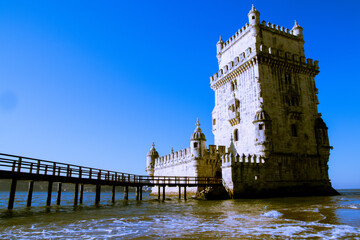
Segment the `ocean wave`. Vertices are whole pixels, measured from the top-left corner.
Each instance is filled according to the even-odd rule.
[[[274,218],[278,218],[282,216],[283,214],[275,210],[271,210],[271,211],[261,214],[261,216]]]

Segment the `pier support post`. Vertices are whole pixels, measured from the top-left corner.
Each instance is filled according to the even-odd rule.
[[[163,196],[162,200],[165,201],[165,184],[163,187]]]
[[[30,207],[32,202],[33,189],[34,185],[34,181],[29,181],[28,191],[27,200],[27,207]]]
[[[158,189],[158,200],[160,200],[161,193],[161,189],[159,184]]]
[[[46,206],[50,206],[51,204],[51,200],[52,190],[53,182],[51,181],[49,181],[48,184],[47,198],[46,202]]]
[[[179,186],[179,196],[178,196],[180,200],[181,198],[181,186]]]
[[[112,188],[112,203],[116,202],[115,201],[115,189],[116,191],[115,187],[117,186],[113,185]]]
[[[186,191],[186,186],[184,186],[184,200],[187,200]]]
[[[140,193],[140,200],[142,200],[142,186],[139,187]]]
[[[82,204],[83,204],[83,198],[84,184],[81,184],[80,187],[80,194],[79,203]]]
[[[100,184],[96,184],[96,188],[95,199],[95,204],[98,205],[100,201],[101,186]]]
[[[78,204],[78,197],[79,187],[79,183],[75,183],[74,198],[74,206],[77,206]]]
[[[136,200],[139,200],[139,186],[136,186]]]
[[[128,191],[128,186],[125,186],[124,189],[124,200],[128,200],[128,193],[129,189]]]
[[[60,182],[58,183],[57,194],[57,205],[60,205],[61,199],[62,185],[62,183]]]
[[[14,204],[15,196],[16,191],[17,179],[12,179],[11,184],[9,197],[8,204],[8,209],[13,209]]]

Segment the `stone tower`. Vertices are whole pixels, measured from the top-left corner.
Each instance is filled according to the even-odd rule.
[[[291,30],[264,21],[260,24],[260,12],[253,6],[248,14],[249,22],[239,30],[225,42],[220,38],[216,45],[219,70],[210,79],[211,88],[215,91],[215,106],[212,113],[213,131],[215,139],[215,145],[224,145],[236,149],[223,156],[222,174],[226,183],[235,196],[271,195],[312,194],[316,191],[321,194],[330,194],[337,193],[332,189],[328,175],[328,161],[331,147],[329,143],[326,126],[317,108],[318,101],[317,96],[318,91],[315,84],[315,77],[319,72],[318,62],[305,57],[304,49],[303,28],[296,22]]]

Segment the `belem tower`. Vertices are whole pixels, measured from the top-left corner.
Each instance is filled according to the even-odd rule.
[[[303,28],[296,22],[291,30],[268,22],[260,21],[260,13],[253,5],[248,15],[249,22],[225,42],[220,38],[216,45],[219,69],[210,79],[210,86],[215,94],[215,104],[212,114],[212,129],[215,145],[206,146],[206,138],[197,121],[195,130],[190,139],[190,147],[160,157],[153,144],[147,155],[146,171],[151,176],[183,176],[218,177],[223,179],[224,188],[229,196],[234,198],[253,197],[312,195],[333,195],[338,193],[332,188],[328,174],[328,163],[331,147],[329,143],[327,128],[317,108],[318,101],[315,77],[319,72],[318,62],[305,57],[304,48]],[[192,193],[198,193],[207,189],[193,188]],[[176,189],[168,188],[167,193]]]

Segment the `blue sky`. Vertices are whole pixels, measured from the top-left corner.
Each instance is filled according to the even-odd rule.
[[[291,29],[295,20],[304,28],[305,48],[306,57],[319,60],[320,73],[316,78],[320,102],[319,109],[329,128],[330,142],[334,147],[329,161],[331,179],[335,188],[360,188],[360,162],[358,154],[360,131],[358,125],[360,118],[358,102],[359,89],[358,64],[359,49],[358,42],[360,31],[357,17],[360,2],[354,1],[133,1],[0,1],[0,152],[22,155],[132,173],[144,174],[146,154],[154,140],[160,155],[165,155],[173,148],[179,150],[189,146],[189,139],[198,116],[209,144],[214,143],[211,128],[211,113],[215,97],[209,86],[209,77],[217,71],[216,44],[221,34],[226,40],[248,21],[247,16],[253,2],[261,14],[260,19]]]

